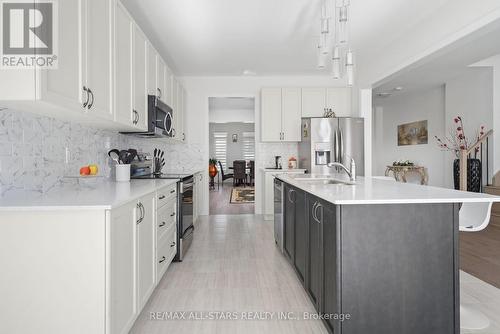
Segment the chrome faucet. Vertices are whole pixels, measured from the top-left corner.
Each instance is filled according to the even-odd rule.
[[[356,180],[356,165],[354,159],[351,159],[351,165],[349,170],[346,166],[338,162],[332,162],[327,164],[327,166],[331,168],[335,167],[339,167],[343,169],[348,175],[349,177],[351,182],[355,182]]]

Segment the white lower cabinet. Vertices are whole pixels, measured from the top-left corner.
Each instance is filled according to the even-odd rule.
[[[203,193],[204,189],[209,185],[205,181],[204,172],[199,172],[194,175],[194,179],[193,202],[193,221],[195,225],[199,217],[202,213],[203,207],[202,205],[204,196]]]

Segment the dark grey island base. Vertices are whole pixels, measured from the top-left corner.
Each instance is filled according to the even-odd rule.
[[[323,320],[330,333],[353,334],[459,334],[458,212],[459,206],[453,203],[434,203],[334,205],[285,182],[284,195],[284,253],[295,269],[317,311],[322,314],[341,314],[350,316],[349,320]]]

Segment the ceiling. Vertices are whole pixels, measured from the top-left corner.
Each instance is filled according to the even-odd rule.
[[[459,76],[469,70],[471,65],[487,58],[500,54],[500,44],[499,40],[500,32],[500,19],[481,29],[427,57],[377,84],[374,93],[375,98],[380,98],[382,94],[387,97],[442,85],[451,79]],[[398,87],[403,89],[398,91]]]
[[[246,70],[257,75],[328,75],[328,70],[318,71],[316,67],[316,46],[319,33],[319,21],[321,0],[145,0],[121,0],[139,24],[168,62],[177,75],[191,76],[202,75],[241,75]],[[358,54],[368,55],[376,48],[381,48],[408,30],[413,28],[427,15],[450,0],[351,0],[351,38],[354,51]]]

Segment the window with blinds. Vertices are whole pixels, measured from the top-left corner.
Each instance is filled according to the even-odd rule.
[[[243,156],[244,160],[255,160],[255,133],[253,132],[243,132]]]
[[[226,166],[227,164],[227,139],[228,135],[227,132],[215,132],[213,133],[214,141],[213,140],[214,145],[215,159],[216,159],[221,162],[222,165],[224,170],[227,170]]]

